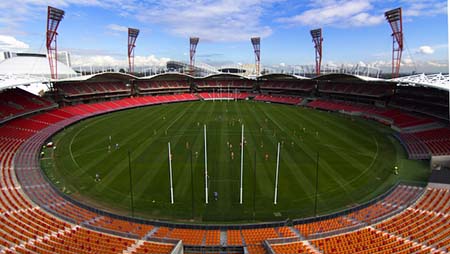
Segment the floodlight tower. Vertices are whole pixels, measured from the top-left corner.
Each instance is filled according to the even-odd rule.
[[[193,76],[194,74],[195,56],[196,50],[199,40],[199,38],[197,37],[190,37],[190,70],[189,70]]]
[[[251,40],[254,50],[255,56],[255,65],[256,75],[259,76],[260,74],[260,37],[252,37]]]
[[[392,10],[385,12],[385,16],[390,25],[392,29],[393,44],[392,55],[392,78],[395,78],[399,76],[403,46],[403,38],[402,15],[402,8],[397,8]]]
[[[49,61],[51,76],[52,79],[57,79],[57,34],[58,36],[57,30],[60,22],[63,18],[65,13],[64,11],[50,6],[48,6],[47,24],[46,39],[47,56]]]
[[[315,29],[310,31],[313,41],[315,45],[315,55],[316,71],[316,75],[319,76],[321,72],[322,51],[322,45],[323,39],[322,34],[322,30],[320,27],[319,29]]]
[[[139,34],[139,30],[137,29],[132,28],[128,28],[128,56],[129,68],[129,72],[132,73],[134,72],[134,49],[136,45],[135,44],[137,38]]]

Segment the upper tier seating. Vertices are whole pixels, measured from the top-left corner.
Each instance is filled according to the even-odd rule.
[[[253,88],[253,86],[252,81],[248,80],[207,80],[205,81],[201,81],[197,82],[197,87],[200,89],[210,89],[214,88],[229,89],[249,89]]]
[[[34,112],[44,109],[52,107],[56,107],[56,104],[40,97],[32,94],[19,88],[13,88],[0,91],[0,123],[4,120],[13,118],[27,113]]]
[[[203,92],[198,94],[199,97],[205,100],[220,99],[229,99],[242,100],[248,98],[249,94],[244,92],[242,93],[229,93],[225,92],[209,93]]]
[[[394,86],[388,85],[382,85],[360,84],[353,84],[349,83],[345,84],[337,83],[332,84],[319,84],[318,88],[320,92],[329,93],[337,93],[344,94],[359,95],[375,97],[380,97],[388,95],[392,95],[394,91]]]
[[[155,80],[151,80],[149,81],[145,81],[139,82],[138,81],[137,86],[140,92],[150,92],[159,91],[161,90],[166,92],[169,90],[173,90],[177,91],[180,90],[184,91],[188,91],[190,87],[189,83],[186,81],[175,81]]]
[[[276,103],[289,104],[296,105],[302,102],[302,98],[300,97],[287,96],[269,95],[257,95],[254,99],[254,100],[259,101],[272,102]]]
[[[130,87],[127,87],[124,82],[84,82],[86,83],[79,82],[74,83],[56,83],[56,87],[60,93],[64,96],[70,97],[79,96],[94,95],[109,94],[113,93],[114,94],[121,93],[130,94]]]
[[[265,81],[260,84],[260,88],[263,90],[277,90],[298,91],[308,92],[312,91],[315,87],[315,85],[309,82],[310,83],[303,83],[291,81]]]

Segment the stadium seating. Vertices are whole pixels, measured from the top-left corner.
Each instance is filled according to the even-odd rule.
[[[183,80],[177,81],[154,80],[151,80],[147,81],[142,81],[137,83],[137,87],[141,95],[142,94],[154,94],[158,93],[179,92],[189,92],[190,86],[190,85],[187,81]]]
[[[201,81],[197,82],[197,87],[201,90],[209,90],[217,88],[224,89],[228,89],[232,90],[237,89],[241,90],[242,89],[252,89],[253,87],[252,82],[249,80],[240,80],[236,79],[238,80],[209,80]]]
[[[260,86],[261,90],[273,90],[285,92],[295,91],[310,92],[315,88],[315,85],[309,82],[310,83],[303,83],[291,81],[264,81]]]
[[[19,88],[13,88],[0,91],[0,123],[7,119],[11,119],[15,117],[49,108],[56,107],[56,104],[40,97],[34,95]]]
[[[436,121],[428,117],[420,117],[395,109],[380,108],[378,107],[360,104],[357,104],[349,102],[335,101],[316,100],[309,103],[308,104],[309,107],[332,111],[339,111],[356,112],[361,113],[365,116],[369,118],[373,118],[382,122],[384,120],[401,129],[404,128],[408,128],[432,124]]]
[[[374,97],[380,97],[388,95],[392,95],[394,90],[394,86],[390,85],[379,85],[365,84],[337,83],[332,84],[322,84],[318,86],[318,91],[325,93],[336,93],[345,94],[358,95]]]
[[[289,104],[296,105],[300,103],[301,103],[302,99],[301,97],[285,96],[265,95],[258,95],[253,99],[257,101],[271,102],[276,103]]]
[[[295,242],[291,244],[275,244],[271,246],[275,253],[282,254],[302,253],[309,254],[317,253],[317,252],[313,250],[305,244],[302,242]]]
[[[423,159],[428,158],[432,155],[446,155],[450,154],[450,128],[438,128],[436,129],[407,133],[399,133],[397,136],[402,143],[405,147],[407,151],[411,158]]]
[[[124,82],[83,82],[76,82],[72,83],[56,83],[56,87],[61,94],[67,97],[82,96],[99,94],[122,93],[130,93],[130,88],[126,86]]]
[[[227,99],[242,100],[248,98],[249,94],[244,92],[242,93],[231,93],[223,92],[225,93],[220,92],[214,93],[208,93],[204,92],[206,93],[200,93],[197,95],[201,98],[205,100],[222,99]]]
[[[62,197],[50,186],[39,171],[36,156],[43,142],[53,133],[63,127],[84,117],[125,108],[164,103],[195,100],[200,99],[192,94],[150,96],[124,99],[87,105],[85,104],[57,109],[33,116],[10,121],[0,127],[0,214],[0,245],[5,253],[170,253],[176,245],[156,239],[161,238],[183,240],[184,245],[205,246],[221,245],[222,235],[226,236],[226,245],[235,246],[245,246],[248,253],[267,253],[263,242],[271,238],[294,239],[299,240],[271,245],[272,250],[278,253],[348,253],[440,253],[448,252],[450,247],[450,232],[448,217],[450,210],[450,194],[448,189],[428,187],[424,194],[422,188],[402,185],[397,186],[391,193],[382,199],[361,209],[332,218],[304,223],[298,223],[293,226],[218,230],[163,227],[127,221],[94,212],[77,205]],[[427,142],[441,140],[446,130],[418,132],[412,135]],[[377,109],[367,108],[361,106],[343,105],[377,113]],[[109,233],[98,232],[85,226],[103,230]],[[341,234],[333,234],[342,230],[352,230]],[[135,235],[137,239],[129,238],[124,235]],[[386,113],[392,118],[397,114]],[[420,194],[420,199],[411,206]],[[320,236],[324,233],[331,233],[327,236]],[[336,106],[325,103],[321,105]]]

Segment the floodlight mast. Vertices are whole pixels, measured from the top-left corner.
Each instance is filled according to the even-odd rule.
[[[139,34],[139,30],[137,29],[132,28],[128,28],[128,53],[129,71],[130,73],[134,73],[134,49],[136,45],[135,44],[137,38]]]
[[[251,40],[254,50],[255,56],[255,67],[256,75],[259,76],[260,74],[260,37],[252,37]]]
[[[397,8],[392,10],[385,12],[385,16],[391,27],[392,31],[393,42],[392,57],[392,78],[396,78],[399,76],[401,61],[402,53],[404,44],[403,43],[403,38],[402,15],[402,8]]]
[[[195,67],[194,68],[195,62],[195,55],[197,46],[199,42],[199,38],[197,37],[190,37],[190,60],[189,71],[191,75],[194,75],[194,71]]]
[[[321,72],[322,51],[322,45],[323,39],[322,34],[322,30],[320,27],[319,29],[315,29],[310,31],[315,47],[315,51],[316,75],[319,76]]]
[[[52,79],[58,79],[57,72],[57,35],[58,35],[57,31],[60,22],[63,18],[65,13],[64,11],[50,6],[48,6],[47,24],[46,39],[47,56],[49,61],[50,71]]]

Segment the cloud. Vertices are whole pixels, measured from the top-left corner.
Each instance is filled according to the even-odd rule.
[[[346,1],[342,0],[336,1],[331,0],[323,2],[317,6],[307,10],[297,15],[289,17],[279,18],[278,21],[282,23],[293,25],[318,26],[328,25],[344,27],[353,26],[365,26],[378,24],[384,21],[384,18],[382,14],[371,14],[368,12],[374,8],[370,1],[360,0],[354,0]]]
[[[449,64],[447,60],[440,60],[436,59],[432,60],[414,60],[414,61],[410,58],[404,58],[402,60],[400,72],[409,72],[413,71],[422,72],[448,72],[448,68]],[[392,64],[390,60],[377,60],[367,63],[368,66],[379,68],[385,72],[390,73]]]
[[[434,67],[443,67],[448,68],[448,62],[431,61],[430,61],[428,61],[427,64]]]
[[[112,31],[117,32],[128,32],[128,27],[116,24],[110,24],[106,26],[106,28]]]
[[[23,42],[16,39],[15,37],[11,36],[4,35],[0,35],[0,50],[9,50],[24,49],[28,49],[29,47],[29,45]]]
[[[293,16],[278,18],[278,22],[290,25],[296,25],[312,27],[322,26],[345,27],[358,27],[378,25],[385,22],[384,11],[398,7],[398,5],[402,6],[402,13],[406,20],[410,20],[414,17],[423,16],[433,16],[443,14],[447,14],[447,1],[439,0],[401,0],[393,5],[392,4],[393,1],[371,0],[335,0],[311,1],[307,4],[308,9]]]
[[[419,47],[418,52],[418,53],[428,55],[433,54],[435,50],[430,46],[426,45]]]
[[[447,14],[447,1],[437,0],[417,0],[413,1],[407,0],[406,1],[402,1],[404,2],[405,6],[402,11],[402,14],[406,17],[431,16],[433,16],[441,14]]]
[[[199,36],[201,41],[244,41],[253,36],[266,37],[272,35],[272,27],[262,24],[261,20],[267,5],[270,5],[277,0],[241,0],[237,1],[227,0],[220,0],[216,1],[206,0],[187,1],[182,0],[156,2],[151,5],[142,7],[137,11],[136,16],[141,22],[159,24],[167,29],[169,33],[182,37]]]
[[[89,66],[98,67],[124,67],[128,66],[128,60],[123,58],[119,58],[109,55],[72,55],[72,64],[75,68],[80,67],[91,67]],[[168,58],[158,58],[152,54],[148,56],[135,56],[135,67],[164,67],[170,59]]]

